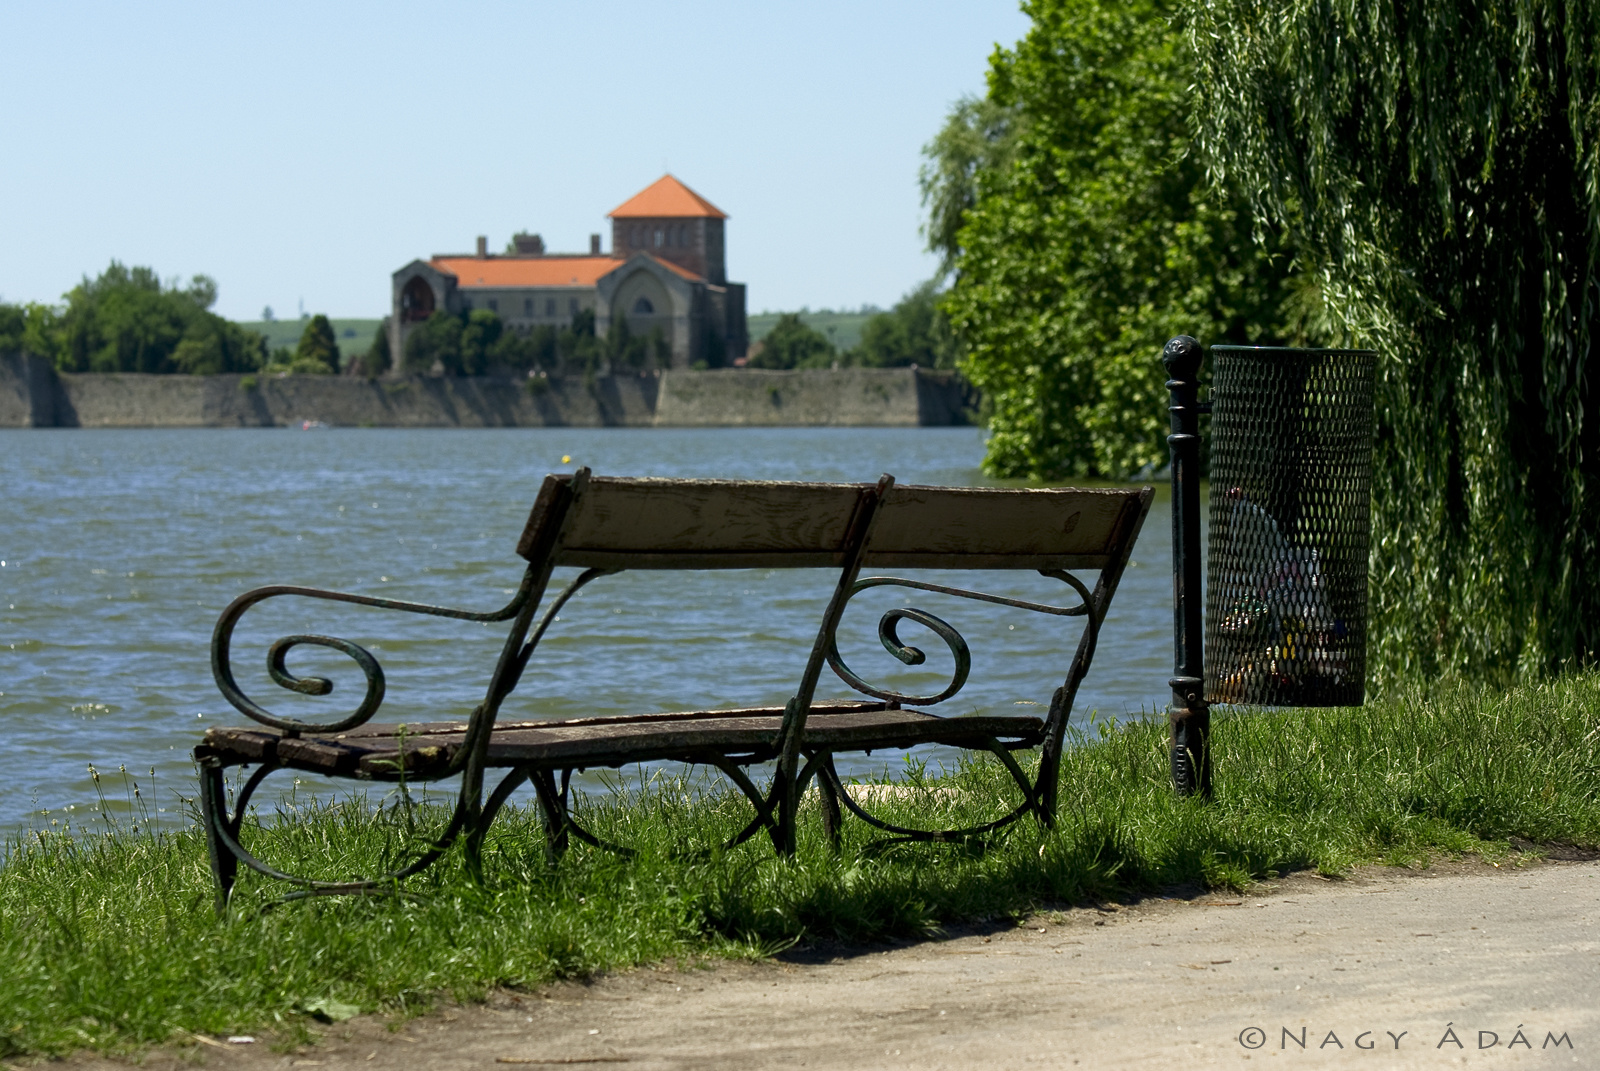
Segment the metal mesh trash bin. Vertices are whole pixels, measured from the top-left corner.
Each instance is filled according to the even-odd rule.
[[[1210,703],[1273,706],[1355,705],[1364,701],[1366,610],[1376,354],[1370,351],[1213,346],[1213,396],[1209,404],[1198,399],[1204,348],[1191,336],[1177,336],[1162,350],[1170,394],[1175,650],[1169,718],[1172,778],[1179,793],[1211,795]],[[1210,548],[1202,585],[1200,498],[1202,461],[1199,416],[1212,413],[1210,467]]]
[[[1205,697],[1208,702],[1276,706],[1360,705],[1364,697],[1375,352],[1218,346],[1211,347],[1213,370],[1205,637]]]

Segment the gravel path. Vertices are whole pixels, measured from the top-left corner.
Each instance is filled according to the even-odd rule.
[[[1167,1067],[1600,1068],[1600,863],[1590,861],[1498,868],[1474,861],[1418,872],[1372,868],[1335,882],[1301,874],[1248,895],[1148,900],[1041,916],[1024,927],[968,931],[940,940],[684,970],[664,966],[527,994],[498,994],[485,1006],[447,1008],[393,1030],[367,1016],[330,1029],[320,1045],[295,1055],[276,1054],[266,1045],[201,1045],[149,1054],[144,1067],[279,1067],[463,1069],[624,1065],[637,1069],[830,1068],[1130,1068]],[[104,1062],[80,1057],[68,1066],[110,1068]]]

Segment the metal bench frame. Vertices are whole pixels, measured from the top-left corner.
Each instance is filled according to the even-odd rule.
[[[228,703],[268,729],[212,729],[194,753],[200,768],[200,804],[220,908],[225,908],[241,864],[300,888],[291,898],[385,890],[434,863],[461,838],[472,871],[479,872],[484,835],[514,790],[531,781],[543,813],[548,849],[558,857],[573,836],[594,846],[624,851],[581,826],[571,814],[568,789],[573,771],[641,762],[637,750],[594,751],[614,735],[641,729],[682,728],[683,746],[665,758],[719,768],[751,802],[755,816],[726,848],[766,830],[779,854],[794,853],[799,800],[813,777],[818,782],[824,830],[837,845],[843,809],[898,839],[937,841],[979,836],[1032,814],[1043,827],[1053,826],[1063,739],[1072,702],[1093,658],[1102,623],[1151,501],[1152,491],[1073,492],[1082,496],[1120,494],[1102,551],[1087,560],[1099,571],[1093,589],[1065,568],[1038,568],[1076,592],[1075,605],[1055,606],[891,576],[860,577],[894,479],[886,475],[874,485],[826,485],[837,491],[853,488],[855,502],[841,543],[829,555],[839,574],[795,693],[783,708],[497,724],[502,705],[517,687],[541,639],[573,594],[598,578],[637,568],[731,568],[763,563],[752,559],[710,555],[699,565],[638,552],[589,565],[539,612],[557,566],[574,564],[565,542],[581,515],[592,476],[582,468],[575,475],[547,477],[517,552],[529,562],[515,596],[501,609],[484,613],[298,586],[273,585],[248,592],[229,605],[217,621],[210,652],[215,680]],[[245,612],[264,601],[285,595],[475,622],[512,623],[483,698],[465,722],[407,727],[367,725],[386,695],[383,668],[368,650],[343,638],[308,634],[282,636],[268,650],[269,677],[279,686],[305,695],[327,695],[333,686],[326,678],[294,676],[286,665],[289,652],[302,645],[328,647],[352,658],[365,675],[366,691],[356,710],[335,722],[315,723],[273,713],[244,694],[235,679],[231,658],[232,634]],[[1085,623],[1064,683],[1054,691],[1046,718],[941,718],[905,708],[936,705],[959,692],[971,670],[971,654],[961,634],[941,618],[909,606],[891,610],[880,618],[879,635],[887,650],[908,665],[925,661],[922,652],[901,642],[896,629],[906,619],[927,627],[946,643],[957,662],[952,682],[937,695],[913,696],[874,687],[851,671],[838,654],[836,633],[850,599],[863,590],[886,585],[929,591],[1065,617],[1082,617]],[[249,801],[268,775],[282,768],[323,771],[322,761],[346,762],[341,771],[364,779],[424,781],[462,775],[455,807],[443,832],[407,864],[379,877],[339,882],[314,880],[281,871],[256,857],[240,841]],[[836,751],[909,746],[932,739],[996,755],[1017,783],[1024,800],[1003,817],[972,828],[928,831],[898,826],[872,815],[849,795],[832,761]],[[577,760],[535,743],[511,759],[493,755],[494,740],[555,729],[590,748]],[[818,703],[813,699],[824,665],[874,703]],[[230,814],[224,780],[228,767],[260,764],[240,786]],[[1011,751],[1040,746],[1038,774],[1030,779]],[[769,788],[758,788],[747,767],[777,760]],[[818,487],[814,485],[742,485],[727,481],[675,481],[686,486]],[[496,767],[509,770],[485,798],[485,776]],[[334,755],[341,747],[360,757],[359,768]],[[992,553],[970,567],[996,568]],[[935,495],[953,489],[906,488]]]

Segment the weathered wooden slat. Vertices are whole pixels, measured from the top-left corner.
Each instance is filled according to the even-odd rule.
[[[487,757],[492,766],[608,765],[680,757],[700,752],[772,754],[783,722],[781,708],[754,709],[560,722],[519,723],[495,729]],[[940,718],[918,711],[878,709],[836,709],[808,720],[804,746],[825,749],[903,748],[924,742],[979,747],[988,736],[1034,744],[1043,734],[1043,721],[1033,717],[986,717]],[[280,738],[272,731],[214,729],[206,735],[206,746],[226,757],[262,762],[275,746],[277,760],[287,766],[320,773],[385,778],[396,776],[401,769],[400,726],[390,725],[385,732],[331,739]],[[414,731],[422,726],[406,726],[404,768],[415,777],[443,771],[466,740],[462,723],[432,723],[425,734]]]
[[[558,564],[588,564],[585,554],[679,553],[737,555],[763,554],[786,563],[790,555],[809,555],[825,565],[842,551],[850,522],[863,494],[862,486],[843,484],[612,478],[592,478],[568,523],[557,559]],[[519,546],[532,546],[549,510],[536,508]]]
[[[559,719],[559,724],[566,726],[601,725],[667,719],[702,719],[771,716],[781,716],[783,707],[764,706],[624,715],[613,715]],[[338,740],[396,736],[402,733],[411,738],[464,732],[467,724],[464,720],[422,723],[370,723],[327,737]],[[810,718],[823,717],[844,713],[867,712],[886,709],[886,703],[873,701],[825,700],[814,703],[810,709]],[[497,720],[495,732],[526,728],[542,728],[555,724],[549,719],[521,721]],[[257,732],[261,730],[239,730],[243,732]]]
[[[895,486],[883,506],[865,561],[870,568],[1102,568],[1113,551],[1124,511],[1139,499],[1139,490],[1109,489],[1002,489]]]
[[[850,519],[868,485],[780,482],[594,478],[579,501],[555,557],[556,564],[601,568],[696,569],[840,566]],[[1124,511],[1139,498],[1139,490],[949,488],[908,485],[894,487],[882,505],[866,563],[870,567],[1002,569],[1100,569],[1108,563]],[[552,520],[557,488],[565,477],[553,477],[540,496],[518,548],[525,555],[540,542],[541,529]]]

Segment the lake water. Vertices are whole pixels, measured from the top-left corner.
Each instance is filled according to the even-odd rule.
[[[906,429],[104,430],[0,430],[0,830],[71,817],[80,826],[97,805],[88,767],[135,772],[161,812],[176,818],[196,785],[189,752],[207,726],[245,722],[216,693],[207,646],[217,615],[234,596],[263,583],[297,583],[477,609],[502,606],[521,577],[513,549],[542,476],[583,464],[604,475],[869,481],[889,471],[901,482],[983,485],[981,429]],[[783,701],[792,693],[832,583],[826,572],[752,570],[709,574],[636,573],[598,580],[564,610],[505,709],[505,717],[577,716]],[[349,710],[360,694],[359,672],[342,655],[298,648],[291,668],[334,678],[336,691],[324,700],[293,696],[268,681],[264,655],[273,638],[293,632],[328,633],[367,645],[385,665],[389,693],[379,720],[432,720],[465,715],[480,698],[505,628],[278,598],[248,614],[234,641],[235,669],[246,692],[273,709],[304,714]],[[1170,522],[1164,497],[1152,508],[1073,715],[1073,724],[1161,709],[1172,664]],[[941,711],[1033,712],[1061,681],[1076,645],[1078,625],[1062,619],[917,592],[912,604],[944,617],[967,636],[975,658],[971,683]],[[938,639],[908,623],[901,637],[928,650],[928,666],[907,670],[877,645],[877,616],[909,593],[880,588],[855,599],[840,635],[844,658],[864,677],[898,686],[943,687],[950,660]],[[1060,602],[1068,589],[1037,575],[993,573],[950,578],[999,593]],[[840,765],[856,775],[885,769],[882,755]],[[819,696],[850,696],[843,683],[826,673]]]

